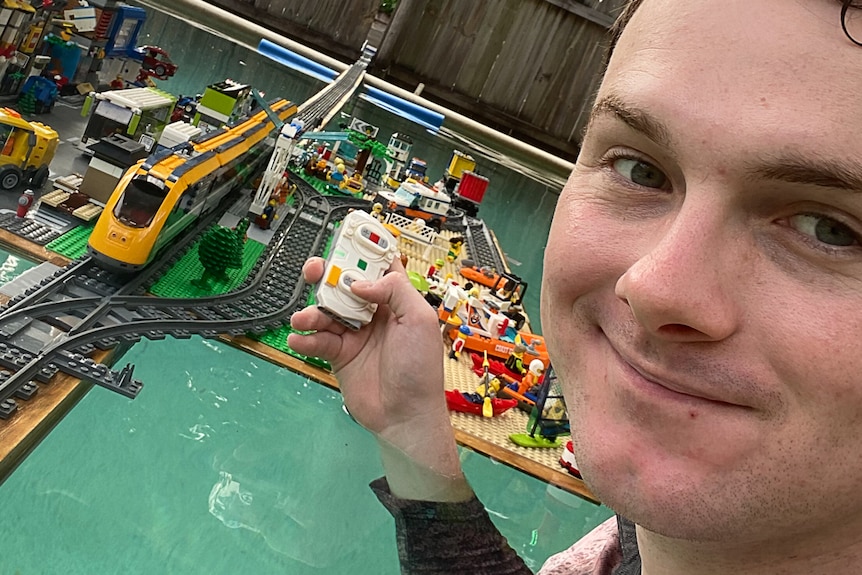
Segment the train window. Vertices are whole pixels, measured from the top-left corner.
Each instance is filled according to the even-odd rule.
[[[125,191],[118,201],[113,212],[116,218],[122,223],[131,227],[141,228],[149,226],[166,196],[168,190],[151,183],[141,176],[131,180]]]

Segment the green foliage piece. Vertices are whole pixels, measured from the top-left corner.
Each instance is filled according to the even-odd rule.
[[[328,190],[328,184],[320,179],[304,174],[301,169],[294,172],[294,173],[312,186],[316,191],[323,195],[332,195]]]
[[[19,110],[22,114],[29,115],[35,114],[37,101],[35,95],[35,90],[32,89],[21,95],[18,101],[18,106]]]
[[[380,0],[379,11],[383,13],[390,14],[394,11],[397,5],[398,0]]]
[[[48,34],[43,40],[45,43],[53,46],[58,45],[64,45],[68,43],[58,36],[53,34]]]
[[[198,245],[198,256],[203,268],[203,273],[199,279],[192,281],[193,285],[200,287],[206,287],[212,279],[224,281],[228,279],[227,270],[240,268],[242,264],[244,237],[246,227],[240,231],[221,226],[211,227],[203,236]]]
[[[250,240],[245,242],[243,251],[241,267],[227,271],[227,279],[222,280],[214,279],[204,286],[192,285],[189,278],[198,278],[203,275],[204,269],[198,256],[198,250],[193,247],[166,273],[150,288],[150,293],[159,297],[182,298],[198,298],[227,293],[238,287],[247,276],[256,262],[266,249],[266,245]]]
[[[379,158],[385,158],[392,159],[389,153],[387,146],[381,143],[367,135],[357,131],[348,129],[347,132],[349,141],[355,145],[359,150],[370,150],[373,156]]]

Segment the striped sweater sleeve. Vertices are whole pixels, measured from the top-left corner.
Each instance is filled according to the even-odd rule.
[[[370,486],[380,501],[395,519],[397,544],[402,573],[409,575],[417,574],[532,575],[532,572],[510,546],[494,525],[481,502],[475,497],[468,501],[457,503],[448,503],[406,500],[400,499],[391,494],[385,478],[374,480]]]

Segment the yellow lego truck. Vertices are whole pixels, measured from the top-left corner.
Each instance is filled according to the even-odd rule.
[[[59,142],[58,133],[50,127],[38,122],[25,121],[18,112],[9,108],[0,108],[0,181],[0,189],[7,191],[15,190],[21,182],[29,183],[38,190],[45,184],[49,175],[49,165],[53,158]]]

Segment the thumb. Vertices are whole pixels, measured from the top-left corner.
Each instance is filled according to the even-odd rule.
[[[424,308],[431,308],[410,282],[400,261],[396,258],[385,275],[375,282],[359,281],[353,283],[350,288],[354,294],[372,303],[380,304],[388,306],[392,313],[399,319],[418,310],[424,311]]]

